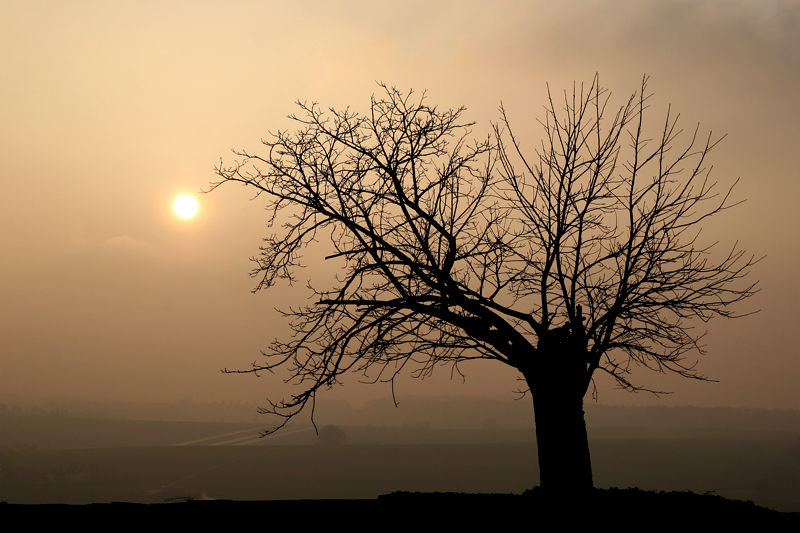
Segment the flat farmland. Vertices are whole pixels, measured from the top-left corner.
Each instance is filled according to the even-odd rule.
[[[341,427],[341,444],[321,444],[311,426],[290,426],[281,433],[260,440],[260,426],[248,424],[61,419],[6,417],[0,425],[0,500],[12,503],[95,503],[115,501],[150,503],[182,498],[247,500],[369,498],[397,491],[497,493],[520,493],[539,482],[533,430],[441,430],[426,428]],[[626,428],[590,429],[595,485],[599,487],[637,487],[648,490],[709,492],[729,498],[747,500],[782,511],[800,511],[800,466],[790,453],[798,438],[793,432],[734,431],[722,432],[685,431]]]

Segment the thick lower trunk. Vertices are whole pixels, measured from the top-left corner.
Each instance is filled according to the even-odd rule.
[[[583,408],[584,384],[586,368],[580,358],[561,351],[541,357],[539,365],[524,374],[533,398],[540,474],[540,485],[543,489],[562,491],[579,491],[593,488],[592,470]]]
[[[592,471],[582,398],[565,398],[561,395],[552,396],[539,392],[534,397],[534,405],[541,488],[551,490],[565,491],[587,490],[593,487]]]
[[[577,305],[575,316],[571,324],[544,332],[538,343],[536,356],[529,360],[529,366],[521,368],[533,397],[540,472],[540,487],[549,491],[587,491],[593,488],[592,469],[583,406],[583,400],[590,376],[587,364],[587,342],[583,324],[581,306]]]

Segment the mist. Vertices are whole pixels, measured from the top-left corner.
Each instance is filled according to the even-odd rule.
[[[213,167],[234,148],[258,151],[261,137],[292,126],[288,118],[297,100],[365,111],[378,81],[426,93],[429,101],[445,108],[466,105],[476,138],[488,135],[502,102],[526,146],[536,146],[548,85],[555,95],[598,74],[619,105],[649,74],[653,120],[671,105],[686,130],[728,135],[712,155],[713,177],[727,188],[740,178],[732,197],[745,202],[705,225],[704,238],[725,248],[735,243],[763,259],[752,272],[762,291],[740,310],[757,313],[741,319],[704,323],[706,355],[695,354],[698,370],[715,382],[692,381],[639,369],[636,381],[674,395],[629,394],[598,378],[598,404],[791,409],[800,406],[798,338],[794,307],[800,293],[797,277],[799,213],[796,146],[800,137],[800,8],[795,2],[570,2],[503,2],[384,2],[378,10],[365,1],[336,6],[323,3],[215,2],[72,2],[4,3],[0,8],[0,148],[4,162],[0,184],[0,275],[0,392],[25,396],[74,397],[143,402],[175,402],[190,396],[197,402],[244,402],[255,405],[291,392],[282,375],[255,377],[222,374],[220,369],[248,368],[273,339],[290,333],[278,309],[306,302],[305,284],[279,286],[254,294],[249,261],[268,232],[263,204],[243,190],[223,190],[207,196],[196,194],[214,180]],[[495,364],[466,365],[464,384],[446,369],[423,381],[400,378],[394,392],[400,398],[416,395],[513,396],[518,376]],[[393,394],[388,385],[363,386],[357,376],[320,396],[320,403],[346,401],[358,408]],[[193,219],[178,219],[170,209],[175,197],[194,193],[201,206]],[[308,279],[324,284],[334,272],[311,248],[306,257]]]

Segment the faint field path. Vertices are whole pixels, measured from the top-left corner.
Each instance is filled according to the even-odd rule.
[[[310,431],[314,429],[312,426],[300,426],[296,427],[283,428],[280,432],[262,437],[260,431],[256,429],[248,429],[236,431],[174,444],[173,446],[189,446],[196,445],[213,446],[236,445],[240,446],[255,445],[278,438]]]

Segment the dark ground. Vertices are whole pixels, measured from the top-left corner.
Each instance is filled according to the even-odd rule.
[[[693,530],[705,528],[735,527],[737,531],[747,529],[796,531],[800,523],[800,513],[781,513],[745,502],[687,492],[650,492],[637,489],[596,489],[586,495],[567,494],[549,495],[536,488],[523,494],[404,493],[396,492],[370,500],[283,500],[267,501],[195,500],[158,504],[109,503],[78,506],[60,505],[30,505],[0,504],[0,517],[24,523],[42,525],[79,521],[88,526],[112,523],[136,527],[150,527],[155,524],[179,524],[183,527],[202,526],[209,527],[239,524],[249,527],[260,525],[304,530],[310,527],[352,531],[456,528],[470,530],[486,527],[498,528],[558,530],[579,526],[646,529],[650,531],[672,531],[677,527]]]

